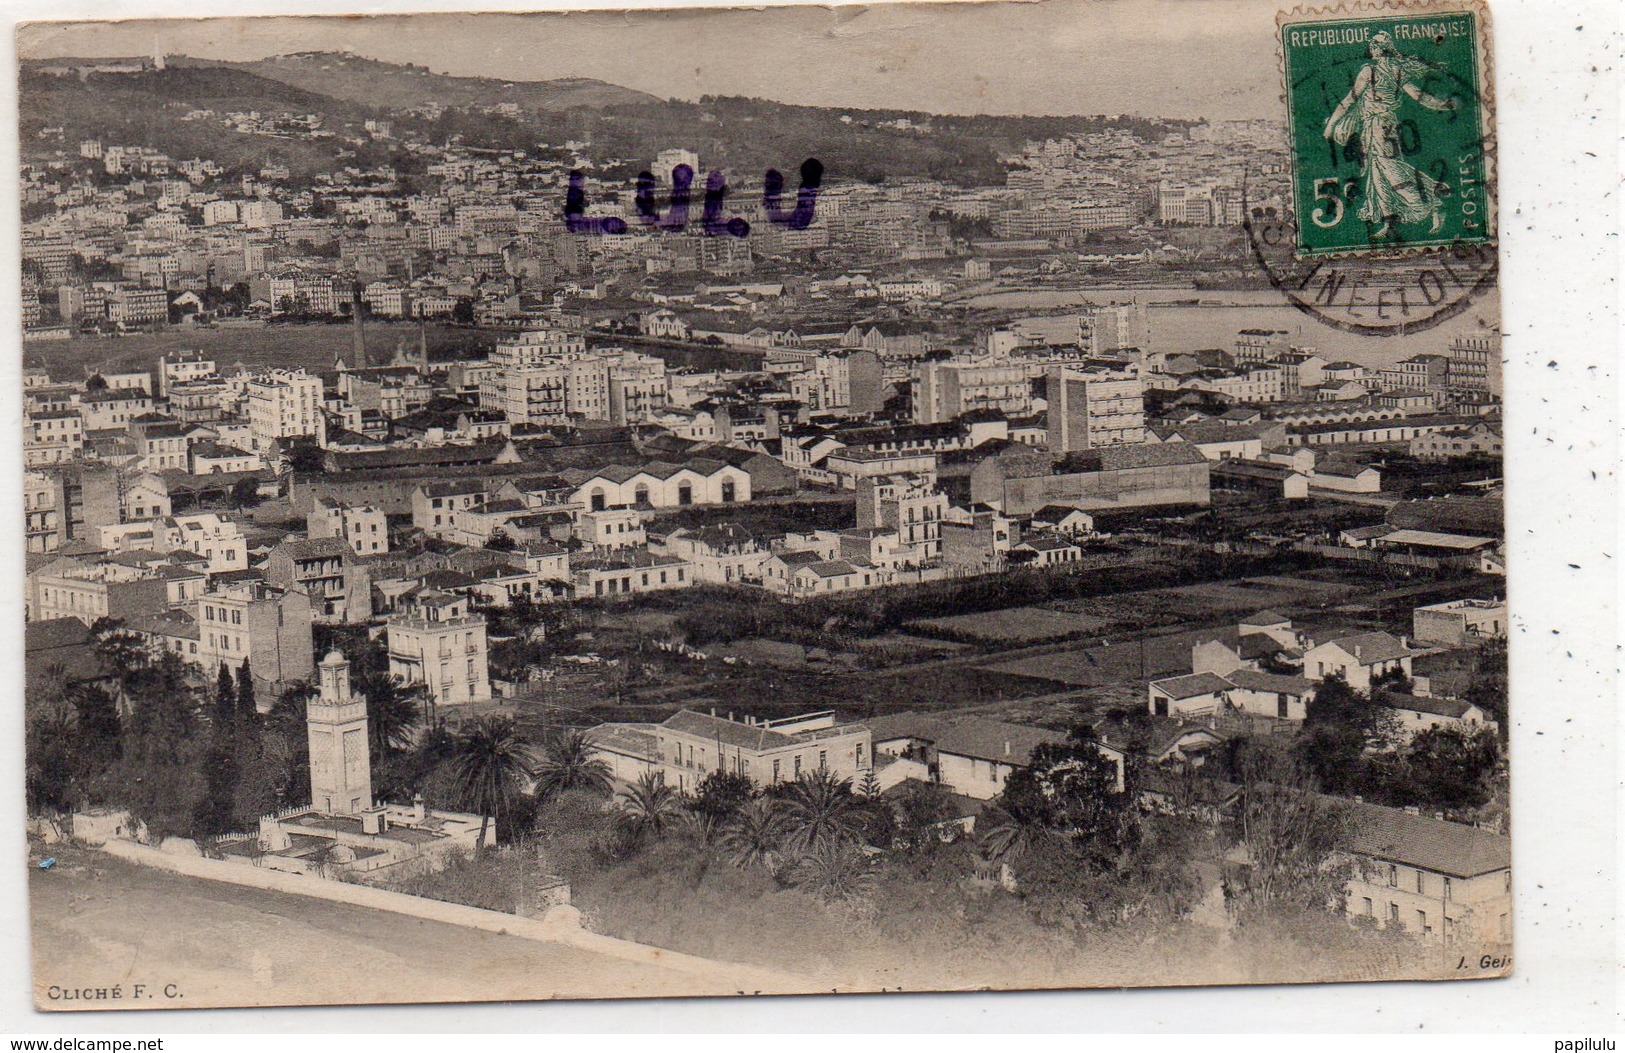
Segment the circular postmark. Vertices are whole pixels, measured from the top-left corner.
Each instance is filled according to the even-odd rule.
[[[1250,251],[1271,284],[1294,308],[1338,330],[1370,336],[1406,335],[1429,329],[1466,310],[1475,299],[1494,288],[1499,270],[1495,246],[1461,241],[1451,245],[1415,250],[1404,256],[1349,254],[1299,259],[1294,249],[1298,233],[1293,219],[1272,208],[1244,206],[1244,226]]]
[[[1432,0],[1402,8],[1356,4],[1317,14],[1283,16],[1280,26],[1290,167],[1284,194],[1277,181],[1262,193],[1252,177],[1242,179],[1243,225],[1251,255],[1272,284],[1293,306],[1338,329],[1370,335],[1395,335],[1427,329],[1459,313],[1495,283],[1497,273],[1490,110],[1485,12],[1474,0]]]

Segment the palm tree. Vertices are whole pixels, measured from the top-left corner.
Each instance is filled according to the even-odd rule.
[[[989,860],[1012,862],[1019,858],[1043,839],[1051,836],[1051,831],[1037,812],[1022,808],[1007,809],[998,805],[989,805],[977,819],[977,826],[981,831],[980,846],[983,853]]]
[[[666,784],[663,772],[644,772],[631,787],[621,792],[617,823],[629,841],[635,842],[650,834],[659,835],[679,821],[682,809],[679,792]]]
[[[71,713],[69,700],[70,674],[66,665],[57,659],[44,663],[34,687],[27,692],[25,702],[29,708],[29,712],[55,715]]]
[[[786,829],[785,847],[796,852],[804,852],[823,842],[857,841],[860,833],[861,819],[850,786],[850,780],[840,780],[821,768],[797,779],[788,789],[783,799],[784,820]]]
[[[482,818],[477,848],[485,848],[489,823],[509,808],[521,792],[521,787],[528,775],[532,759],[531,749],[519,738],[514,720],[504,717],[488,716],[476,720],[458,737],[451,763],[453,786],[462,806],[475,809]]]
[[[728,850],[735,865],[746,869],[757,866],[772,869],[776,863],[784,828],[783,814],[778,801],[764,797],[751,801],[739,810],[720,836],[723,847]]]
[[[398,679],[387,674],[362,676],[359,686],[366,699],[370,745],[374,764],[378,764],[392,754],[412,747],[423,714],[418,701],[419,687],[402,685]]]
[[[679,822],[683,833],[694,841],[700,848],[708,848],[718,840],[723,828],[721,822],[715,814],[689,808],[680,813]]]
[[[538,798],[545,799],[557,793],[574,789],[585,790],[599,794],[607,794],[610,790],[612,773],[608,764],[596,756],[584,733],[577,729],[567,729],[552,737],[544,748],[544,756],[537,770],[537,780],[534,792]]]
[[[832,840],[816,843],[810,851],[796,860],[789,873],[790,883],[828,902],[846,902],[861,899],[874,888],[876,881],[868,856],[853,845]]]
[[[290,726],[304,727],[306,715],[306,704],[308,700],[317,696],[319,692],[317,686],[306,680],[294,680],[278,695],[267,715],[268,720],[274,722],[280,721]]]

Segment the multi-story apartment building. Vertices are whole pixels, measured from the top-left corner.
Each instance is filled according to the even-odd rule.
[[[424,379],[416,368],[409,366],[386,366],[366,369],[344,370],[338,377],[339,393],[351,408],[364,411],[375,410],[393,421],[430,405],[434,393],[432,385]]]
[[[1471,338],[1467,337],[1455,337],[1449,344],[1445,356],[1447,360],[1446,381],[1449,392],[1460,401],[1482,403],[1501,399],[1501,357],[1498,337]]]
[[[1077,232],[1084,233],[1128,227],[1135,222],[1135,210],[1130,204],[1113,202],[1080,202],[1072,207],[1073,225]]]
[[[247,570],[247,541],[237,524],[212,513],[197,514],[99,525],[91,535],[103,549],[115,553],[159,553],[186,552],[198,558],[199,569],[211,575]]]
[[[77,410],[57,410],[31,413],[27,416],[24,437],[24,464],[30,468],[75,460],[84,448],[84,421]]]
[[[846,416],[864,416],[879,412],[883,405],[883,375],[879,356],[868,350],[842,350],[837,352],[803,354],[804,369],[789,376],[789,388],[796,400],[815,412],[838,412]]]
[[[190,464],[189,451],[190,439],[193,429],[189,424],[166,418],[153,419],[138,419],[130,424],[128,430],[136,442],[139,464],[148,471],[163,471],[167,470],[186,471]]]
[[[938,488],[935,472],[927,471],[859,479],[857,486],[856,526],[861,529],[885,529],[895,532],[910,562],[922,564],[939,560],[942,554],[942,523],[948,512],[949,502],[945,493]]]
[[[125,326],[136,326],[168,322],[169,299],[168,294],[161,288],[144,288],[122,284],[109,295],[106,306],[109,321]]]
[[[602,349],[594,354],[605,371],[608,402],[606,419],[621,425],[648,421],[666,405],[667,397],[666,362],[657,357],[619,349]]]
[[[283,208],[280,203],[266,199],[257,199],[242,202],[239,206],[239,222],[247,229],[262,229],[274,226],[283,221]]]
[[[629,548],[610,551],[600,555],[571,559],[569,565],[572,586],[577,599],[625,597],[636,593],[689,587],[695,582],[691,566],[685,561],[674,556],[653,554],[646,550]]]
[[[348,543],[358,556],[372,556],[389,552],[389,539],[386,514],[378,509],[367,505],[349,504],[327,497],[317,497],[306,519],[309,538],[339,538]]]
[[[363,290],[362,299],[372,313],[381,317],[398,318],[407,317],[412,314],[412,291],[396,284],[382,281],[369,283]]]
[[[62,543],[62,523],[57,503],[58,491],[52,479],[43,473],[27,471],[24,477],[24,502],[26,551],[33,553],[47,553],[56,551]]]
[[[498,342],[489,360],[497,369],[517,370],[541,367],[586,354],[585,337],[560,329],[539,329],[526,331]]]
[[[1140,303],[1114,303],[1087,308],[1080,314],[1080,343],[1091,355],[1102,356],[1130,349],[1147,349],[1150,345],[1149,317],[1146,306]]]
[[[122,430],[137,418],[151,413],[153,409],[152,399],[146,391],[139,389],[105,387],[86,391],[78,397],[79,410],[85,431]]]
[[[218,199],[205,202],[202,208],[202,219],[205,227],[237,223],[239,218],[239,203],[233,200],[225,199]]]
[[[1113,371],[1081,371],[1063,367],[1052,367],[1046,375],[1048,446],[1056,454],[1109,446],[1136,445],[1145,442],[1144,385],[1140,378],[1131,372]]]
[[[1279,402],[1287,397],[1287,372],[1284,367],[1272,363],[1247,365],[1230,372],[1217,372],[1210,375],[1199,375],[1181,382],[1179,386],[1184,389],[1212,391],[1234,402],[1253,404]]]
[[[413,527],[439,537],[456,526],[458,514],[487,502],[486,484],[478,480],[461,481],[426,484],[415,489],[412,498]]]
[[[154,473],[139,471],[122,471],[101,463],[79,462],[44,473],[54,491],[49,503],[58,513],[56,522],[61,542],[76,540],[97,541],[97,528],[113,524],[145,521],[170,515],[171,504],[163,477]]]
[[[1418,354],[1398,362],[1399,383],[1395,386],[1410,390],[1435,392],[1446,389],[1449,361],[1446,356],[1433,354]],[[1384,376],[1389,374],[1385,369]]]
[[[215,377],[215,361],[199,351],[175,351],[158,360],[158,396],[167,399],[173,386],[179,384],[190,384]]]
[[[257,451],[263,452],[275,441],[297,438],[312,438],[319,442],[325,437],[324,395],[322,379],[300,370],[275,370],[251,378],[246,385],[246,406],[252,439]]]
[[[160,521],[162,551],[185,550],[208,560],[208,573],[214,574],[245,570],[248,566],[246,537],[236,523],[212,513],[168,517]]]
[[[767,539],[752,534],[735,524],[725,523],[692,529],[678,528],[650,540],[652,547],[658,552],[675,556],[691,564],[696,583],[727,584],[753,583],[760,580],[762,564],[773,554]]]
[[[974,362],[929,362],[918,364],[913,373],[913,419],[918,423],[936,423],[953,420],[966,413],[978,410],[989,410],[1006,415],[1024,415],[1032,411],[1032,371],[1022,363],[997,358]]]
[[[575,513],[574,536],[588,547],[601,550],[643,547],[647,541],[645,522],[648,514],[646,510],[635,507],[616,507],[598,511],[580,510]]]
[[[370,576],[366,567],[347,543],[337,538],[329,537],[295,541],[284,541],[271,549],[264,567],[267,580],[283,588],[299,590],[309,596],[313,619],[325,623],[357,623],[366,621],[372,614]]]
[[[402,610],[386,619],[386,635],[390,674],[408,685],[422,685],[427,699],[437,705],[452,705],[489,700],[491,693],[488,671],[486,625],[483,615],[469,613],[467,596],[429,589],[402,598]]]
[[[628,423],[647,419],[665,402],[665,363],[657,358],[615,348],[588,353],[583,337],[560,330],[534,330],[500,342],[490,358],[495,368],[479,380],[481,408],[502,412],[510,423],[567,423],[572,417]]]
[[[339,312],[341,303],[349,303],[349,294],[337,279],[327,276],[290,274],[271,278],[268,283],[268,299],[271,315],[293,314],[298,315],[332,315]]]
[[[91,561],[63,558],[39,568],[28,576],[27,596],[28,620],[39,621],[70,617],[77,618],[88,626],[101,618],[127,618],[139,613],[165,610],[170,605],[171,595],[168,581],[145,567],[110,559]]]
[[[216,677],[221,664],[235,672],[247,661],[256,687],[256,702],[261,710],[269,709],[280,692],[297,682],[309,682],[314,672],[312,620],[310,598],[299,590],[280,588],[256,580],[232,583],[206,593],[198,600],[198,662],[206,677]]]

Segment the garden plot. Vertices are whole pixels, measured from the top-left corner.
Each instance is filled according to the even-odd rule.
[[[1091,633],[1109,624],[1105,619],[1092,615],[1030,607],[1018,608],[917,620],[907,627],[918,632],[985,643],[1022,645]]]

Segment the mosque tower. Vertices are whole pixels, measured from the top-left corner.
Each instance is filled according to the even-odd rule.
[[[354,816],[372,808],[367,711],[365,697],[351,691],[348,662],[338,651],[331,651],[319,665],[319,696],[307,702],[307,729],[310,758],[311,801],[313,808],[325,814]]]

